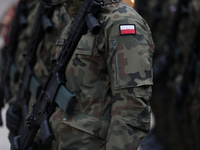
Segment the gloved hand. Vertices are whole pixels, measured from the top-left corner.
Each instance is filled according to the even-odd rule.
[[[20,149],[19,146],[19,140],[21,136],[21,135],[14,137],[14,141],[12,145],[11,146],[11,150],[19,150]],[[38,149],[38,145],[34,140],[32,144],[28,149],[29,150],[37,150]]]
[[[21,119],[21,109],[16,102],[12,102],[9,107],[6,114],[6,125],[9,130],[13,132],[17,132],[19,128],[21,121],[22,117]]]
[[[19,136],[15,136],[13,140],[13,143],[11,145],[11,150],[19,150],[19,146],[18,142],[19,144],[19,140],[21,136],[20,134]]]

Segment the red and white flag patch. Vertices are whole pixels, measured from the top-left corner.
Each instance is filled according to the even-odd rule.
[[[123,35],[136,34],[136,30],[135,25],[120,25],[120,34]]]

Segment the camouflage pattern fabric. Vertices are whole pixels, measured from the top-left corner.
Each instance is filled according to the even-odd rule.
[[[66,12],[65,7],[62,5],[58,5],[55,9],[53,15],[51,19],[53,25],[53,29],[52,32],[48,33],[46,33],[44,39],[43,39],[38,47],[37,52],[37,62],[34,68],[34,72],[36,76],[42,85],[44,85],[45,84],[50,71],[51,71],[52,65],[50,61],[50,59],[55,57],[55,53],[56,49],[57,48],[55,42],[56,44],[57,39],[61,36],[62,31],[64,30],[65,26],[71,22],[71,20]],[[60,0],[56,1],[59,2],[60,2]]]
[[[21,28],[21,32],[18,38],[18,46],[15,53],[15,62],[16,66],[18,69],[21,75],[23,71],[25,63],[25,59],[22,54],[25,52],[31,37],[32,26],[34,22],[35,14],[36,13],[39,2],[39,0],[34,0],[36,1],[30,1],[28,4],[29,11],[28,12],[27,18],[28,26],[26,28],[22,29]],[[17,91],[19,87],[18,82],[16,83],[11,82],[10,85],[10,89],[12,93],[13,96],[15,96]]]
[[[51,19],[52,25],[53,23],[53,28],[52,32],[48,33],[46,33],[43,39],[39,45],[37,51],[37,61],[34,68],[34,73],[41,84],[44,86],[45,83],[52,68],[52,65],[50,60],[55,57],[56,48],[57,48],[56,44],[55,44],[58,37],[60,37],[62,32],[65,28],[67,24],[70,24],[71,20],[65,9],[65,7],[61,4],[62,5],[58,5],[55,9],[53,15]],[[32,110],[32,106],[31,105],[36,102],[36,98],[32,96],[31,97],[29,104],[29,110],[30,114]],[[59,0],[55,0],[51,2],[57,3],[61,3],[61,1]]]
[[[89,31],[82,37],[66,69],[67,87],[77,98],[78,102],[75,107],[75,111],[72,115],[68,115],[59,107],[51,117],[50,120],[56,139],[52,144],[52,149],[85,150],[103,149],[114,150],[136,150],[141,140],[148,134],[150,126],[150,111],[149,100],[152,92],[151,87],[153,83],[152,66],[152,60],[154,49],[154,44],[152,39],[150,30],[145,20],[132,8],[127,4],[122,2],[107,5],[99,14],[98,18],[103,28],[97,36],[92,35]],[[120,35],[118,27],[122,24],[134,24],[136,27],[136,35]]]
[[[50,60],[55,57],[56,45],[56,41],[60,36],[66,25],[67,24],[71,22],[71,20],[66,12],[65,7],[62,5],[60,0],[55,0],[50,2],[56,3],[60,3],[60,5],[56,6],[52,18],[50,18],[51,21],[53,26],[53,30],[49,33],[46,33],[43,39],[40,43],[37,50],[37,61],[34,68],[34,73],[41,84],[44,86],[44,84],[45,84],[50,71],[51,71],[52,65]],[[29,102],[30,113],[32,109],[31,105],[36,101],[35,97],[31,97],[30,104]]]
[[[28,0],[27,3],[28,10],[27,15],[27,27],[25,28],[21,28],[18,37],[18,44],[16,49],[14,59],[15,57],[15,64],[21,76],[25,64],[25,60],[22,55],[23,52],[26,51],[26,48],[30,40],[31,36],[31,32],[34,19],[37,8],[37,3],[38,5],[39,0]],[[7,111],[8,113],[9,109],[10,109],[14,108],[15,110],[14,114],[16,114],[15,118],[11,118],[13,117],[11,116],[8,117],[6,114],[6,117],[13,119],[17,119],[18,122],[13,126],[17,126],[15,130],[11,129],[9,127],[10,125],[14,125],[10,122],[9,123],[9,119],[6,118],[6,124],[10,131],[9,135],[8,136],[10,142],[12,143],[13,141],[14,136],[16,136],[20,131],[23,125],[20,126],[20,121],[18,120],[22,119],[21,114],[20,116],[21,112],[19,109],[20,108],[15,105],[14,106],[12,105],[16,102],[17,92],[19,88],[19,84],[18,83],[19,81],[16,82],[10,81],[10,88],[9,86],[12,96],[9,102],[10,105]],[[18,125],[16,124],[19,123]]]

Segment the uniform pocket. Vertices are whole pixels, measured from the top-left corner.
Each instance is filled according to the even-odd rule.
[[[94,46],[94,41],[95,37],[94,39],[95,36],[88,34],[87,35],[83,35],[80,41],[79,42],[77,47],[75,51],[75,54],[79,54],[91,56],[92,54],[92,50]]]
[[[72,127],[87,133],[95,136],[99,138],[106,139],[108,130],[109,123],[107,122],[109,121],[104,118],[98,117],[98,118],[89,114],[85,114],[80,112],[74,112],[73,115],[70,116],[66,114],[64,114],[64,117],[67,118],[66,121],[61,121],[65,124]]]
[[[153,50],[153,46],[150,46],[147,42],[142,40],[138,42],[138,37],[141,35],[137,35],[137,37],[135,36],[129,36],[125,37],[119,36],[109,41],[111,46],[110,56],[112,56],[111,65],[112,66],[114,79],[113,79],[115,86],[116,89],[128,88],[133,87],[137,87],[145,85],[153,85],[152,58],[151,47]]]

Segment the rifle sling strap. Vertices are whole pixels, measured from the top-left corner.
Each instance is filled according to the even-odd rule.
[[[122,0],[103,0],[105,6],[113,3],[118,3]]]
[[[29,90],[31,92],[32,96],[33,96],[37,99],[39,95],[39,92],[42,90],[42,86],[41,85],[37,79],[33,74],[30,79]]]

